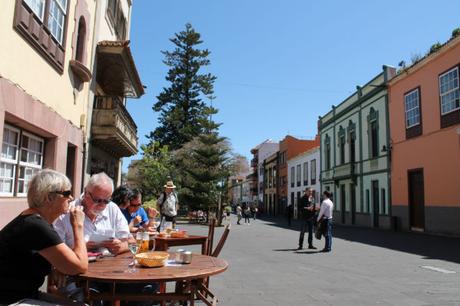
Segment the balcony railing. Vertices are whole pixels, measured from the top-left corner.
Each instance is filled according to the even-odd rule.
[[[112,155],[118,158],[130,156],[137,153],[137,126],[119,97],[113,96],[98,96],[95,101],[92,118],[91,135],[91,142]]]

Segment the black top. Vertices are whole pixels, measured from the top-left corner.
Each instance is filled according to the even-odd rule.
[[[60,244],[62,240],[52,226],[48,223],[39,214],[20,215],[14,219],[0,231],[0,304],[9,304],[25,298],[37,298],[38,290],[43,283],[46,275],[50,273],[51,265],[47,260],[38,253],[38,251]]]
[[[310,220],[311,219],[315,216],[316,212],[315,211],[315,205],[313,196],[311,201],[307,195],[303,195],[300,199],[299,204],[299,208],[300,214],[302,219],[306,220]],[[306,208],[310,208],[313,207],[312,211]]]

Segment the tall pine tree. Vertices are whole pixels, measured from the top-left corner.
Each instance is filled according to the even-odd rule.
[[[188,142],[205,131],[209,116],[218,112],[211,106],[207,106],[203,99],[213,99],[215,76],[209,73],[200,73],[201,68],[210,64],[208,57],[210,53],[208,49],[201,50],[196,47],[202,43],[199,33],[188,22],[184,31],[175,34],[175,37],[169,40],[175,45],[174,51],[161,51],[165,56],[164,64],[170,67],[166,79],[171,85],[163,90],[157,97],[157,102],[153,105],[153,110],[161,113],[158,120],[159,125],[149,136],[152,142],[156,141],[163,145],[168,145],[169,149],[173,151],[181,147]]]

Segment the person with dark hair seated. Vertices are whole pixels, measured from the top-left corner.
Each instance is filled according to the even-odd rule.
[[[158,215],[158,211],[153,208],[148,208],[146,212],[142,205],[142,197],[141,190],[136,188],[130,189],[125,186],[119,186],[114,192],[113,201],[118,204],[122,212],[128,223],[129,227],[131,233],[136,233],[141,229],[149,231],[154,231],[156,230],[151,224],[150,220],[152,220]]]

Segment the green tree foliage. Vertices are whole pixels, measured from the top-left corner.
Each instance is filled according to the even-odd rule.
[[[156,142],[141,146],[143,153],[143,157],[140,161],[136,163],[137,181],[137,185],[142,188],[145,200],[148,200],[153,198],[157,198],[159,194],[163,191],[163,187],[169,176],[174,176],[174,168],[172,158],[167,146],[160,147],[160,143]]]
[[[165,57],[164,64],[170,67],[166,79],[171,85],[167,88],[163,88],[163,90],[157,97],[157,102],[153,105],[153,110],[160,113],[158,121],[159,125],[148,137],[153,141],[157,141],[162,145],[168,145],[171,151],[178,149],[195,137],[203,133],[209,117],[218,111],[212,107],[207,106],[203,99],[213,99],[214,87],[213,85],[216,77],[209,73],[200,73],[201,68],[210,64],[208,57],[210,53],[208,49],[201,50],[196,47],[202,43],[199,33],[195,31],[191,24],[187,23],[185,27],[185,30],[175,34],[174,38],[169,40],[175,45],[174,51],[162,51]]]
[[[180,199],[182,203],[187,205],[192,210],[214,210],[219,202],[219,197],[222,193],[223,183],[228,176],[230,171],[229,158],[230,147],[225,138],[221,137],[215,132],[207,132],[197,137],[176,151],[175,157],[177,162],[181,169],[181,182]]]

